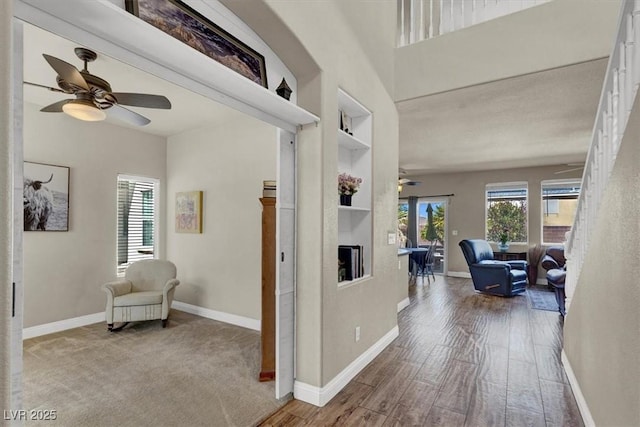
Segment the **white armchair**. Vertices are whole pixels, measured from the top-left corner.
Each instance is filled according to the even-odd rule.
[[[175,265],[169,261],[153,259],[136,261],[126,269],[124,279],[104,284],[101,288],[107,293],[106,318],[109,331],[116,331],[122,329],[129,321],[139,321],[161,319],[163,329],[167,325],[169,313],[173,299],[175,288],[180,282],[176,278],[177,271]],[[114,329],[114,322],[125,322],[122,326]]]

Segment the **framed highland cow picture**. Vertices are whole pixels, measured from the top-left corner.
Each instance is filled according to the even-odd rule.
[[[69,217],[69,181],[70,167],[30,162],[24,161],[23,197],[24,209],[24,231],[68,231]]]
[[[125,0],[125,7],[127,11],[198,51],[256,83],[266,88],[268,87],[266,73],[266,69],[264,56],[260,54],[191,7],[179,0]]]

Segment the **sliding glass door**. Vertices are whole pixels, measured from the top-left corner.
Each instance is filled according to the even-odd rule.
[[[417,246],[422,247],[433,247],[435,251],[433,270],[436,274],[442,274],[446,272],[447,244],[447,199],[418,199],[417,206]]]

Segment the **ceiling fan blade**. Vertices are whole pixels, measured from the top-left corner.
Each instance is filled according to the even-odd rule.
[[[406,178],[401,178],[398,180],[398,184],[402,185],[407,184],[410,182],[411,182],[411,180]]]
[[[118,104],[123,105],[161,109],[171,109],[171,103],[165,96],[157,95],[133,93],[122,93],[116,92],[111,94],[117,99]]]
[[[87,83],[78,70],[72,65],[64,61],[52,56],[43,53],[43,57],[62,79],[69,83],[89,91],[90,89]]]
[[[60,89],[47,86],[30,82],[24,81],[23,80],[23,84],[25,84],[37,87],[44,88],[50,91],[57,92],[66,93],[66,92]]]
[[[123,121],[139,126],[144,126],[150,123],[149,119],[137,113],[127,109],[117,104],[115,104],[107,110],[108,115],[116,118]]]
[[[405,184],[409,186],[414,186],[422,184],[421,183],[421,181],[410,181]]]
[[[45,107],[40,110],[42,112],[63,112],[62,107],[66,104],[72,101],[74,101],[70,99],[66,99],[66,100],[59,101],[55,103],[49,105]]]

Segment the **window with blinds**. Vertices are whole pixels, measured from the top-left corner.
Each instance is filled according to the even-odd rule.
[[[543,244],[559,244],[564,242],[566,234],[572,227],[577,207],[578,198],[580,193],[581,184],[580,180],[549,180],[541,182],[542,212],[542,238]]]
[[[486,189],[486,239],[491,242],[499,242],[501,234],[506,233],[508,237],[508,242],[526,243],[528,240],[528,208],[527,204],[528,198],[528,186],[527,182],[516,182],[512,183],[487,184]]]
[[[154,258],[157,222],[156,215],[156,198],[158,181],[148,178],[119,175],[117,182],[117,216],[118,220],[117,239],[117,273],[122,274],[129,264],[139,260]]]

